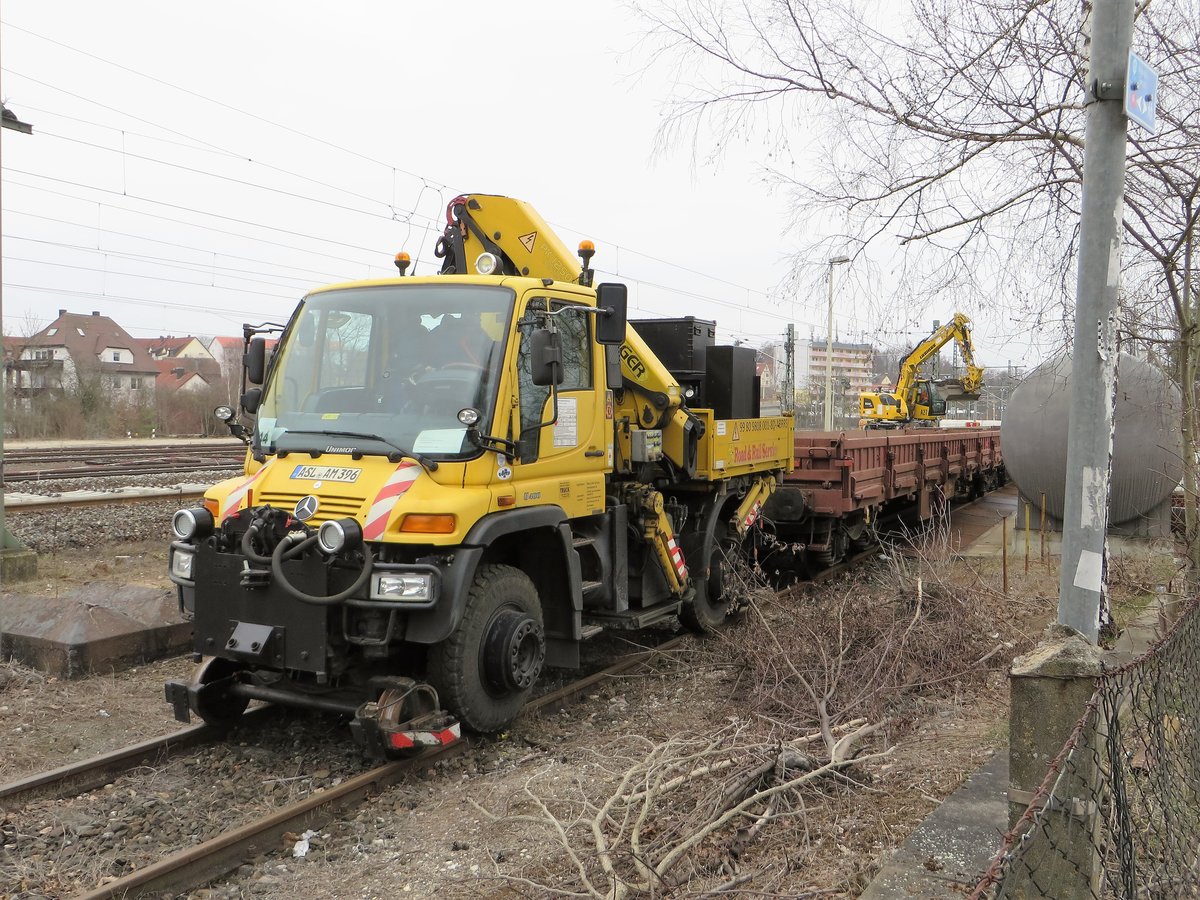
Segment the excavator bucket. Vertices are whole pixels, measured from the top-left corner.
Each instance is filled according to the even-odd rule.
[[[939,395],[946,401],[969,401],[979,399],[980,395],[980,390],[971,391],[967,390],[961,378],[941,378],[934,381]]]

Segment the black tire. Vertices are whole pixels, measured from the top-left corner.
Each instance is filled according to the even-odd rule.
[[[681,606],[679,617],[684,626],[695,633],[712,633],[722,626],[730,610],[732,598],[726,582],[727,570],[726,558],[738,554],[738,543],[736,539],[728,536],[721,540],[714,540],[712,552],[706,562],[707,576],[693,575],[692,580],[695,595]]]
[[[466,726],[480,733],[501,730],[512,722],[529,697],[545,662],[545,640],[541,607],[535,585],[525,573],[508,565],[489,564],[480,567],[469,591],[464,616],[452,636],[430,648],[427,674],[443,706]]]

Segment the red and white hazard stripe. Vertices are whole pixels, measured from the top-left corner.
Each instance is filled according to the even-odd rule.
[[[688,573],[683,554],[673,537],[668,537],[667,542],[668,550],[680,581],[686,581]]]
[[[364,540],[378,540],[383,534],[397,500],[405,493],[420,474],[421,468],[418,464],[406,461],[400,463],[375,497],[367,514],[363,532]]]
[[[416,730],[388,732],[387,737],[391,746],[396,749],[407,749],[416,747],[437,746],[450,744],[458,740],[461,736],[461,726],[458,722],[448,727],[437,731],[427,730]]]
[[[274,460],[271,460],[261,467],[256,473],[249,477],[229,494],[225,501],[219,520],[222,521],[238,509],[247,497],[254,483],[263,475]]]
[[[755,523],[761,512],[762,504],[756,501],[743,520],[743,526],[748,529]]]

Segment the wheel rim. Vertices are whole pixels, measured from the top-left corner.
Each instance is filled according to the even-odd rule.
[[[497,694],[526,690],[534,684],[541,672],[545,654],[543,630],[532,617],[518,610],[506,609],[499,612],[489,624],[481,650],[481,666],[487,688]]]
[[[714,546],[710,560],[707,590],[709,604],[716,612],[723,612],[729,604],[731,599],[728,595],[728,559],[737,552],[737,543],[730,541],[721,541]]]

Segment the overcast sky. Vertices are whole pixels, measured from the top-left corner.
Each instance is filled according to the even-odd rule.
[[[781,337],[790,320],[801,337],[824,334],[825,285],[809,282],[794,295],[780,290],[797,243],[786,231],[787,210],[764,182],[755,145],[727,146],[720,161],[695,160],[688,144],[655,152],[655,138],[671,83],[661,66],[648,70],[640,24],[618,2],[583,4],[530,0],[517,4],[326,3],[268,0],[203,4],[5,0],[0,6],[0,85],[9,108],[35,127],[33,136],[2,131],[5,333],[28,333],[46,325],[60,309],[107,314],[136,336],[238,334],[243,321],[284,320],[307,287],[335,281],[394,275],[391,258],[402,247],[418,258],[417,273],[434,271],[431,249],[449,199],[461,192],[502,193],[530,201],[572,247],[584,236],[597,242],[596,269],[630,283],[634,316],[696,316],[718,320],[721,338],[758,345]],[[847,339],[873,338],[880,324],[861,321],[854,301],[865,280],[838,270],[836,334]],[[976,332],[984,362],[1003,365],[1007,354]]]

